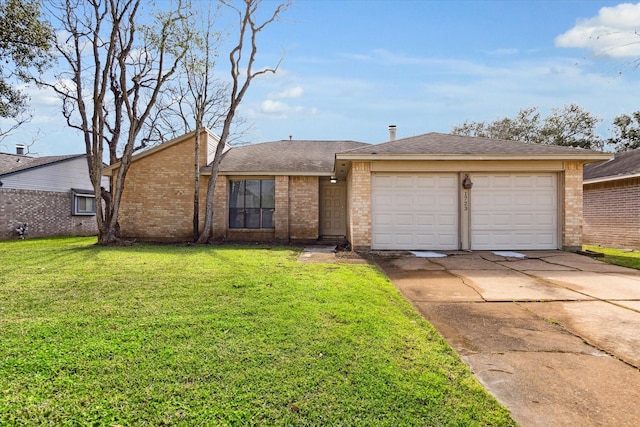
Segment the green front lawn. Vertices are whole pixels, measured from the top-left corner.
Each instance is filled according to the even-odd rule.
[[[149,425],[219,425],[428,426],[515,425],[504,408],[486,393],[459,358],[427,322],[421,318],[376,268],[368,265],[306,264],[295,262],[300,250],[288,247],[228,246],[164,246],[141,244],[129,247],[106,248],[94,246],[91,237],[0,242],[0,425]]]
[[[632,251],[610,248],[606,248],[590,245],[583,245],[583,248],[589,250],[605,254],[604,258],[598,258],[608,263],[636,269],[640,269],[640,251]]]

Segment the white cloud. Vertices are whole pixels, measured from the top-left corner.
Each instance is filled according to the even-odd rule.
[[[315,108],[308,108],[301,106],[293,106],[281,101],[275,101],[270,99],[266,99],[260,103],[258,107],[249,108],[247,112],[248,116],[253,118],[260,117],[267,117],[273,119],[287,119],[290,115],[294,114],[315,115],[319,111]]]
[[[295,87],[289,88],[282,91],[269,94],[269,98],[272,99],[295,98],[300,98],[304,93],[303,87],[297,86]]]
[[[582,19],[570,30],[556,37],[555,42],[556,47],[573,47],[590,49],[596,56],[606,56],[619,58],[640,56],[640,34],[636,31],[640,31],[640,3],[636,4],[625,3],[614,7],[607,7],[601,8],[597,16],[589,19]]]

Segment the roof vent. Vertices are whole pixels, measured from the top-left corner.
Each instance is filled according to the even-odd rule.
[[[16,144],[16,154],[19,155],[24,155],[24,151],[25,147],[23,144]]]
[[[395,141],[396,139],[396,125],[389,125],[388,130],[389,128],[389,140],[391,141]]]

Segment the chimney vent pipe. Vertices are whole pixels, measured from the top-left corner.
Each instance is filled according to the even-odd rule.
[[[24,151],[25,147],[23,144],[16,144],[16,154],[19,155],[24,155]]]
[[[395,141],[396,139],[396,125],[389,125],[388,130],[389,128],[389,140],[391,141]]]

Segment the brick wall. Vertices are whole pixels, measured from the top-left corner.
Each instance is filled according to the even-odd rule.
[[[137,238],[145,240],[170,241],[191,240],[193,235],[194,160],[195,139],[191,138],[178,143],[171,145],[150,155],[140,158],[132,163],[127,175],[120,209],[119,220],[121,228],[121,235],[125,238]],[[200,192],[200,220],[203,224],[204,215],[207,179],[201,179]],[[202,140],[200,160],[202,166],[206,161],[206,144]]]
[[[275,228],[274,237],[276,240],[285,242],[289,240],[289,176],[277,176],[275,179],[275,201],[274,224]]]
[[[97,226],[95,216],[75,216],[71,214],[72,210],[73,194],[69,192],[53,192],[13,189],[0,189],[0,239],[6,239],[17,238],[16,226],[25,222],[29,224],[29,237],[97,235]]]
[[[583,195],[582,192],[583,168],[581,162],[573,161],[565,162],[564,181],[564,206],[563,213],[564,220],[562,230],[562,248],[568,250],[576,250],[581,248],[582,242]]]
[[[228,210],[228,178],[222,175],[218,175],[214,192],[214,206],[212,238],[215,240],[222,240],[226,238]],[[209,177],[202,177],[201,183],[205,195],[204,199],[199,203],[203,204],[206,203],[206,186],[208,185]],[[204,223],[204,216],[201,222]]]
[[[319,181],[318,177],[300,176],[290,176],[289,181],[289,235],[291,240],[308,241],[317,240],[319,236]]]
[[[348,205],[350,210],[348,220],[349,239],[354,249],[369,249],[371,246],[371,171],[369,162],[353,162],[349,179],[350,183],[350,192]]]
[[[629,178],[620,180],[584,185],[584,243],[611,247],[640,249],[640,178]]]
[[[218,177],[215,196],[214,223],[213,240],[242,241],[269,241],[286,242],[293,241],[306,242],[318,240],[319,235],[319,177],[299,176],[275,176],[275,194],[274,229],[270,230],[258,230],[228,229],[228,186],[229,178],[223,175]]]

